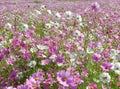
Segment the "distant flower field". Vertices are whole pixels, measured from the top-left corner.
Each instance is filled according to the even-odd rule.
[[[6,1],[0,0],[0,89],[120,89],[120,0],[106,0],[105,1],[99,0],[4,0]]]

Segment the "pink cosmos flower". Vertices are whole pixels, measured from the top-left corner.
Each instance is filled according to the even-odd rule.
[[[37,73],[32,74],[32,76],[36,81],[41,83],[44,79],[42,74],[39,72],[35,72]]]
[[[96,84],[94,83],[89,83],[87,87],[87,89],[98,89]]]
[[[30,60],[31,58],[31,56],[29,52],[25,52],[24,55],[23,55],[25,60]]]
[[[31,89],[35,89],[39,87],[40,86],[40,82],[37,82],[33,77],[29,77],[31,78],[27,79],[25,84],[29,85],[31,88]]]
[[[56,58],[56,62],[59,63],[63,63],[65,59],[65,58],[62,54],[58,54]]]
[[[70,85],[71,88],[69,89],[74,89],[72,88],[77,89],[77,86],[81,84],[82,82],[83,84],[83,81],[80,75],[78,74],[80,73],[75,73],[73,76],[73,81]]]
[[[17,89],[30,89],[31,87],[30,86],[25,84],[26,85],[21,85],[17,86]]]
[[[120,87],[120,82],[119,83],[118,81],[117,86]]]
[[[68,71],[62,70],[58,72],[57,75],[57,79],[61,85],[62,84],[64,86],[68,87],[69,86],[72,81],[73,83],[73,76],[70,75],[72,74]]]
[[[6,61],[8,65],[13,65],[14,64],[14,60],[12,59],[7,59]]]
[[[110,62],[104,62],[101,64],[101,68],[105,71],[109,71],[110,70],[112,66]]]
[[[41,63],[41,65],[48,65],[49,64],[51,60],[47,59],[46,60],[42,60]]]
[[[10,86],[8,87],[3,88],[6,89],[17,89],[12,86]]]
[[[97,53],[95,53],[92,55],[92,59],[96,62],[99,62],[101,59],[101,55]]]
[[[100,6],[97,2],[95,2],[91,4],[91,9],[95,12],[97,12],[99,10]]]
[[[56,46],[53,46],[49,47],[49,52],[50,54],[54,54],[58,53],[58,47]]]

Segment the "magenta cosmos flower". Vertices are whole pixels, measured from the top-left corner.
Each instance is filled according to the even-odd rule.
[[[110,62],[104,62],[101,64],[101,68],[105,71],[109,71],[110,70],[112,66]]]
[[[31,56],[29,52],[25,52],[24,55],[23,55],[25,60],[30,60],[31,58]]]
[[[48,65],[49,64],[51,60],[47,59],[45,60],[41,60],[41,65]]]
[[[101,60],[102,56],[100,54],[96,53],[95,52],[92,56],[92,58],[95,62],[99,62]]]
[[[59,63],[63,63],[65,59],[65,58],[62,54],[58,54],[56,58],[56,62]]]
[[[96,84],[92,83],[89,83],[86,89],[98,89]]]
[[[43,75],[39,72],[35,72],[37,73],[32,74],[32,76],[36,81],[40,83],[44,80]]]
[[[99,10],[100,6],[97,2],[95,2],[91,4],[91,9],[95,12],[97,12]]]
[[[77,89],[77,86],[81,84],[82,82],[83,84],[83,81],[80,75],[78,74],[80,73],[75,73],[73,76],[73,81],[70,85],[70,89]]]
[[[10,86],[8,87],[3,88],[6,89],[17,89],[12,86]]]
[[[28,85],[21,85],[17,86],[17,89],[28,89],[32,88]]]
[[[27,79],[25,84],[29,86],[30,87],[32,87],[29,89],[35,89],[39,87],[40,87],[40,82],[36,81],[33,77],[29,77],[31,78]]]
[[[58,72],[57,75],[57,79],[61,85],[62,84],[64,86],[68,87],[71,83],[72,81],[73,83],[73,76],[70,75],[72,74],[68,71],[62,70]]]

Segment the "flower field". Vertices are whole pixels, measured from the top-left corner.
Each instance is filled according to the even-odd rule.
[[[120,0],[4,0],[0,0],[0,89],[120,89]]]

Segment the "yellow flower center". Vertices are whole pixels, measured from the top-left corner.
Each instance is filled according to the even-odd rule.
[[[75,82],[76,81],[77,84],[79,82],[79,78],[76,78]]]
[[[32,84],[33,88],[34,87],[38,86],[36,84]]]
[[[94,89],[94,87],[93,86],[89,86],[88,89]]]
[[[35,80],[38,81],[39,79],[39,77],[36,77]]]
[[[62,80],[65,81],[68,79],[65,77],[63,77]]]

